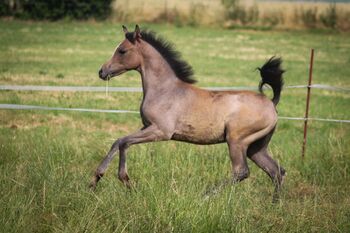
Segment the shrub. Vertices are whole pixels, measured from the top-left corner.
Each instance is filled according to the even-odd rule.
[[[336,27],[337,21],[337,16],[336,5],[334,2],[332,5],[332,2],[326,10],[326,12],[320,15],[320,19],[324,26],[329,27],[334,29]]]
[[[226,17],[228,20],[237,21],[244,25],[257,22],[259,17],[259,11],[257,6],[255,5],[249,8],[247,8],[241,5],[239,0],[221,0],[222,3],[225,8],[226,12]]]
[[[337,11],[337,23],[336,27],[339,29],[343,31],[350,31],[350,11]]]
[[[175,7],[171,9],[167,9],[166,6],[164,9],[158,16],[154,18],[152,22],[157,23],[166,23],[173,24],[178,27],[181,27],[186,25],[194,27],[200,25],[201,21],[205,16],[205,10],[206,10],[204,5],[200,3],[191,3],[189,10],[189,14],[182,11],[180,11]]]
[[[301,19],[304,25],[309,28],[315,28],[317,24],[317,8],[315,7],[316,8],[305,9],[307,10],[301,9]]]
[[[110,15],[111,11],[111,4],[112,0],[19,0],[20,8],[21,10],[14,14],[19,17],[40,20],[48,19],[49,20],[56,20],[64,18],[83,19],[93,18],[98,19],[105,19]]]
[[[177,26],[183,26],[183,20],[180,19],[184,16],[182,16],[180,11],[177,10],[177,8],[174,8],[169,11],[166,7],[165,10],[160,13],[153,21],[153,22],[158,23],[167,23],[174,24]]]
[[[7,16],[11,15],[11,11],[10,2],[9,0],[1,0],[0,3],[0,16]]]
[[[272,11],[262,17],[262,21],[263,25],[267,25],[271,27],[273,27],[284,22],[284,18],[283,13],[276,11]]]
[[[188,23],[191,26],[198,26],[203,18],[205,17],[205,7],[203,4],[199,3],[196,4],[192,3],[191,3],[189,16]]]

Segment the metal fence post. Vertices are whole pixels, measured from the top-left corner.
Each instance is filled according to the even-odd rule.
[[[313,65],[314,53],[314,49],[311,49],[311,53],[309,71],[309,77],[307,89],[306,109],[305,113],[304,122],[304,131],[303,138],[302,153],[302,157],[304,157],[306,148],[307,134],[307,127],[308,119],[309,107],[311,88],[312,81]]]

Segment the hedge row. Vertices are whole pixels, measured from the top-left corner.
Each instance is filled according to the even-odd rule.
[[[84,19],[92,18],[99,19],[105,19],[110,15],[111,11],[111,4],[113,0],[0,0],[0,16],[14,16],[20,18],[26,19],[43,20],[58,20],[63,18]]]

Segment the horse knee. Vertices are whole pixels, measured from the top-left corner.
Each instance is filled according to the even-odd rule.
[[[126,140],[122,139],[120,139],[118,143],[118,149],[121,151],[125,151],[129,146],[128,142]]]
[[[120,145],[120,139],[116,140],[113,144],[112,143],[111,150],[119,149]]]
[[[125,140],[121,139],[116,140],[113,144],[112,143],[111,150],[115,150],[118,149],[119,151],[126,150],[128,146],[128,145]]]

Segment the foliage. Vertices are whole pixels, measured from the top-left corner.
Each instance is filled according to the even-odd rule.
[[[1,0],[0,3],[0,16],[7,16],[11,15],[11,13],[10,0]]]
[[[274,12],[270,12],[270,13],[263,16],[262,18],[262,22],[264,25],[268,25],[273,27],[279,25],[277,24],[283,23],[284,20],[283,15],[281,12],[276,11]]]
[[[186,26],[186,25],[195,27],[199,25],[201,20],[204,15],[205,6],[204,5],[200,3],[196,3],[196,4],[192,3],[190,6],[189,13],[187,14],[179,10],[175,7],[171,9],[165,8],[164,9],[153,21],[153,22],[158,23],[169,23],[179,27]]]
[[[337,15],[336,4],[334,3],[332,4],[330,4],[328,8],[327,7],[326,12],[320,15],[320,19],[324,26],[332,28],[334,29],[336,27],[337,23]]]
[[[174,8],[170,10],[166,9],[159,14],[153,21],[157,23],[168,23],[173,24],[177,26],[183,26],[184,24],[183,16],[181,13],[177,8]]]
[[[56,20],[64,18],[81,19],[95,18],[96,19],[105,19],[110,15],[111,11],[111,4],[112,0],[48,0],[19,0],[20,6],[21,11],[16,11],[15,14],[18,17],[30,19],[41,20],[47,19],[48,20]]]
[[[197,3],[199,4],[194,4],[192,3],[190,7],[190,11],[189,15],[188,24],[190,26],[198,26],[200,21],[203,16],[205,16],[205,6],[203,4]]]
[[[259,11],[257,5],[252,6],[248,8],[241,4],[239,0],[222,0],[222,3],[225,8],[226,14],[226,18],[229,20],[237,21],[241,23],[243,25],[245,25],[257,22],[259,17]]]
[[[315,28],[317,24],[317,8],[315,7],[316,8],[311,8],[304,10],[305,9],[301,8],[301,20],[306,27],[311,28]]]

